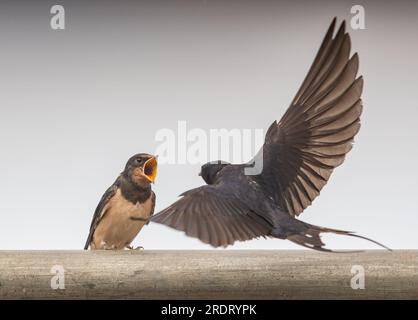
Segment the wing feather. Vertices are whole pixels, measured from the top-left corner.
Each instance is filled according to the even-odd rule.
[[[359,65],[359,59],[356,53],[350,58],[351,43],[349,34],[345,30],[345,22],[342,23],[334,38],[333,36],[336,23],[335,18],[326,34],[318,53],[306,77],[291,104],[279,122],[274,122],[268,130],[263,148],[264,165],[262,174],[265,180],[274,180],[274,183],[269,183],[266,187],[275,199],[279,199],[279,205],[291,215],[298,215],[302,212],[313,202],[327,182],[333,170],[344,162],[346,154],[351,150],[354,137],[360,131],[360,118],[362,111],[362,105],[361,96],[363,88],[363,77],[357,77]]]
[[[102,219],[104,215],[106,210],[106,206],[109,201],[115,194],[118,188],[118,180],[116,180],[116,181],[112,186],[108,188],[102,197],[94,213],[90,227],[89,234],[86,241],[84,248],[85,251],[89,248],[90,244],[93,239],[94,232],[101,219]]]
[[[195,237],[215,247],[221,246],[225,247],[232,244],[236,241],[243,241],[248,240],[262,236],[267,236],[271,231],[273,227],[270,223],[251,210],[241,201],[233,195],[225,187],[218,185],[206,185],[183,193],[181,198],[167,208],[152,217],[152,221],[166,225],[185,232],[188,236]]]

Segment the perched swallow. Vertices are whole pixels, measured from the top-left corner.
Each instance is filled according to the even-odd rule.
[[[92,220],[89,234],[84,248],[86,251],[89,247],[93,250],[98,249],[118,249],[131,248],[130,244],[140,231],[145,224],[147,224],[154,211],[156,197],[151,188],[151,183],[154,183],[157,173],[157,157],[145,153],[141,153],[134,156],[129,159],[124,170],[109,189],[105,193],[101,199],[96,209]]]
[[[357,237],[368,240],[388,249],[375,241],[346,231],[320,227],[300,221],[296,217],[313,202],[327,182],[334,168],[342,164],[346,155],[352,147],[353,138],[359,132],[362,109],[361,97],[363,85],[363,77],[357,77],[359,59],[357,53],[350,57],[350,37],[345,31],[345,21],[333,37],[336,23],[334,19],[326,34],[318,53],[307,75],[289,108],[279,122],[274,121],[268,129],[263,147],[250,163],[235,165],[223,162],[209,163],[202,166],[201,177],[208,184],[183,193],[179,200],[153,217],[152,221],[183,231],[189,236],[194,237],[215,247],[232,245],[235,241],[242,241],[260,237],[272,237],[289,240],[300,245],[316,250],[327,251],[320,237],[320,233],[333,233]],[[261,162],[261,170],[253,176],[248,169],[255,169]]]

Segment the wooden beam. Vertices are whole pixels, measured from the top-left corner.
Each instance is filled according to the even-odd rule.
[[[0,299],[99,299],[103,298],[118,299],[372,299],[418,299],[418,251],[369,251],[361,253],[351,253],[333,254],[310,251],[245,251],[223,250],[193,251],[132,251],[0,251]],[[362,286],[361,273],[364,269],[364,289],[353,289],[352,284],[356,287]]]

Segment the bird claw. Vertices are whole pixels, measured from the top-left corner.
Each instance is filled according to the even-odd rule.
[[[140,246],[134,248],[133,246],[127,245],[126,248],[130,250],[144,250],[144,247]]]

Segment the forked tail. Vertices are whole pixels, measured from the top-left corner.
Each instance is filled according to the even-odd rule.
[[[325,245],[322,241],[320,237],[321,233],[331,233],[354,237],[370,241],[381,247],[391,251],[393,250],[384,245],[372,239],[354,233],[349,231],[321,227],[313,225],[294,219],[293,227],[297,227],[298,231],[292,231],[291,233],[287,233],[286,236],[278,236],[273,232],[272,236],[276,236],[279,238],[284,238],[289,240],[299,245],[312,249],[320,251],[331,252],[361,252],[361,250],[355,251],[336,251],[324,248]]]

